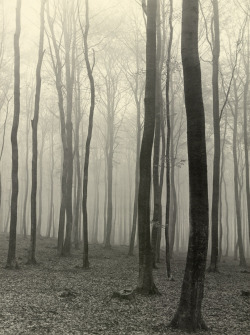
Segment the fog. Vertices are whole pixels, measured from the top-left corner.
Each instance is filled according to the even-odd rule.
[[[145,53],[146,38],[145,19],[139,1],[113,1],[89,1],[89,16],[88,53],[94,79],[96,96],[92,139],[90,149],[88,192],[87,202],[89,243],[105,243],[108,212],[108,171],[111,165],[112,208],[111,245],[129,245],[132,228],[135,196],[135,188],[137,128],[137,112],[140,107],[141,137],[144,119]],[[219,2],[221,47],[219,76],[220,110],[224,104],[220,125],[221,137],[221,169],[219,213],[220,254],[237,257],[237,227],[235,207],[233,141],[235,106],[237,101],[238,126],[236,139],[239,199],[240,203],[243,246],[246,257],[250,257],[249,238],[249,226],[247,213],[243,127],[244,88],[248,94],[245,102],[249,111],[249,75],[246,71],[249,60],[249,18],[246,14],[248,1],[240,2],[231,0]],[[48,7],[45,9],[45,22],[44,55],[42,67],[42,86],[38,127],[38,177],[37,200],[37,235],[57,238],[61,200],[61,187],[63,152],[56,80],[53,64],[56,60],[51,31],[48,22]],[[62,66],[62,84],[63,103],[66,111],[67,101],[65,44],[63,26],[67,25],[70,42],[70,69],[75,72],[73,80],[72,116],[73,138],[73,173],[72,196],[73,225],[71,239],[75,242],[74,220],[78,201],[78,238],[82,241],[82,212],[81,208],[85,144],[88,130],[90,103],[90,86],[84,58],[83,32],[85,28],[85,8],[82,1],[77,8],[77,0],[65,1],[48,1]],[[174,30],[171,60],[170,111],[172,132],[171,137],[171,170],[174,174],[171,180],[170,229],[174,253],[187,252],[189,229],[189,200],[186,122],[180,42],[181,38],[181,2],[177,0],[174,4],[173,24]],[[40,20],[40,1],[23,0],[21,11],[20,62],[21,70],[20,98],[21,102],[18,142],[19,159],[18,174],[19,180],[17,233],[30,235],[30,214],[32,139],[31,122],[34,112],[36,81],[35,75],[38,55]],[[16,0],[1,1],[0,22],[0,108],[1,190],[0,231],[8,234],[10,221],[11,177],[12,160],[11,151],[11,131],[13,118],[14,60],[13,38],[15,31],[15,14]],[[205,107],[210,211],[212,202],[213,172],[212,59],[210,44],[213,37],[211,33],[211,1],[202,1],[202,9],[200,13],[199,48],[202,71],[203,98]],[[168,5],[165,1],[162,11],[161,32],[162,43],[161,62],[162,109],[164,114],[166,110],[165,90],[168,37]],[[162,195],[162,232],[165,223],[166,191],[164,176]],[[153,216],[153,183],[151,193],[151,216]],[[79,152],[80,181],[77,170],[77,156]],[[67,22],[64,21],[63,6],[66,6]],[[159,172],[165,156],[160,154]],[[162,121],[166,137],[166,123],[164,115]],[[79,147],[75,141],[79,132]],[[166,246],[162,237],[161,248]],[[110,143],[111,132],[114,137]]]

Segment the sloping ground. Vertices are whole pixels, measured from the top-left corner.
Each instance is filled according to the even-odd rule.
[[[25,265],[28,241],[18,236],[18,243],[17,252],[20,270],[10,270],[4,269],[7,257],[8,237],[3,235],[0,238],[0,334],[96,334],[129,335],[184,334],[183,332],[175,331],[167,327],[175,311],[179,298],[185,263],[185,258],[181,256],[175,258],[172,265],[175,281],[166,281],[164,261],[154,273],[155,281],[162,295],[149,297],[137,296],[131,300],[111,299],[113,292],[135,287],[138,275],[137,257],[127,257],[127,247],[116,247],[112,250],[106,250],[100,245],[90,245],[90,256],[91,268],[84,272],[81,267],[81,251],[73,251],[73,256],[66,258],[59,258],[56,254],[56,241],[52,239],[38,239],[37,248],[37,259],[40,264],[34,267]],[[205,296],[203,306],[203,314],[209,330],[206,334],[249,334],[250,324],[250,297],[240,295],[242,290],[249,291],[250,274],[241,272],[237,262],[228,259],[220,265],[221,274],[207,274]]]

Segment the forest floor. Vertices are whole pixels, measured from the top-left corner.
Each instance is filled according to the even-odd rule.
[[[146,335],[167,334],[172,335],[185,333],[168,328],[168,324],[175,313],[179,298],[185,263],[184,255],[175,256],[172,262],[172,267],[175,281],[167,281],[164,262],[154,272],[155,283],[162,295],[148,297],[137,295],[131,300],[122,300],[112,297],[113,292],[136,287],[138,272],[138,262],[137,257],[127,257],[128,247],[115,247],[111,250],[105,250],[102,245],[90,245],[89,251],[91,267],[85,271],[81,268],[82,260],[82,251],[72,251],[72,256],[63,258],[56,255],[56,240],[52,239],[39,238],[37,242],[37,257],[38,265],[34,266],[26,265],[28,240],[17,236],[17,253],[20,270],[8,270],[4,268],[7,259],[8,239],[7,235],[0,235],[0,334],[75,334]],[[245,273],[237,264],[239,263],[227,258],[220,265],[220,274],[206,273],[205,295],[203,302],[203,315],[209,330],[205,332],[200,332],[196,334],[233,334],[238,335],[249,334],[250,328],[250,296],[242,296],[242,291],[249,291],[250,278],[249,267]]]

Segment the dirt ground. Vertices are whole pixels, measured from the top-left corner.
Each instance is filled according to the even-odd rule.
[[[72,256],[61,258],[56,255],[56,240],[51,239],[39,238],[37,242],[37,266],[25,265],[29,240],[18,236],[17,256],[20,267],[19,271],[4,269],[7,257],[8,239],[7,235],[0,235],[0,242],[0,334],[79,334],[146,335],[167,334],[172,335],[185,333],[170,329],[168,325],[174,314],[178,303],[185,264],[185,259],[184,255],[175,256],[172,262],[172,267],[175,281],[167,281],[166,276],[164,262],[160,264],[158,269],[154,271],[155,282],[162,296],[145,297],[137,295],[131,300],[120,300],[116,298],[111,298],[114,291],[119,291],[126,288],[135,288],[138,275],[138,262],[137,257],[127,257],[127,247],[115,247],[111,250],[106,250],[100,245],[90,245],[90,269],[84,271],[81,267],[82,258],[81,251],[72,250]],[[209,330],[198,334],[231,334],[239,335],[250,334],[250,297],[242,295],[242,291],[249,291],[250,278],[249,267],[244,273],[237,263],[231,259],[224,259],[220,265],[220,274],[206,274],[205,295],[203,305],[203,315]]]

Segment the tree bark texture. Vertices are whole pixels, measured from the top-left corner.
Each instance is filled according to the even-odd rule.
[[[213,37],[214,35],[213,46],[212,82],[213,96],[213,115],[214,137],[214,150],[213,173],[213,180],[212,203],[212,212],[211,216],[212,222],[212,238],[211,259],[209,271],[215,272],[217,271],[218,255],[218,246],[219,208],[220,179],[220,121],[219,98],[219,85],[218,81],[219,71],[220,40],[219,23],[219,19],[218,0],[212,0],[213,6]]]
[[[16,30],[14,36],[14,112],[12,128],[11,134],[12,154],[12,184],[11,207],[10,229],[8,255],[6,267],[12,268],[14,266],[18,266],[16,260],[16,237],[17,215],[18,191],[18,149],[17,136],[19,123],[20,107],[20,49],[19,44],[21,29],[21,0],[17,0],[16,7]]]
[[[187,123],[187,138],[188,152],[189,174],[189,190],[190,206],[189,210],[190,226],[189,241],[185,272],[181,292],[180,300],[177,311],[171,323],[172,326],[183,330],[192,331],[202,328],[206,328],[205,324],[202,318],[201,308],[203,297],[204,287],[205,271],[208,242],[208,197],[207,174],[206,148],[205,133],[205,119],[202,93],[201,74],[198,47],[198,37],[199,5],[198,0],[185,0],[183,3],[181,48],[184,78],[185,103],[186,107]]]
[[[147,9],[147,25],[146,32],[147,36],[146,49],[146,81],[144,105],[145,107],[144,128],[141,146],[140,159],[140,175],[138,201],[138,223],[139,245],[139,276],[138,291],[144,294],[153,294],[157,292],[157,289],[154,283],[152,269],[152,253],[150,237],[150,198],[151,176],[151,159],[155,125],[155,95],[156,73],[156,14],[157,4],[155,0],[148,0]]]
[[[84,36],[84,49],[85,61],[87,69],[88,76],[90,84],[91,98],[90,110],[89,115],[89,121],[88,130],[85,149],[84,174],[83,179],[83,197],[82,201],[83,217],[83,241],[84,245],[83,260],[83,268],[89,268],[88,251],[88,224],[87,201],[88,179],[89,158],[90,154],[90,147],[92,135],[93,123],[94,112],[95,106],[95,87],[93,73],[93,68],[91,68],[88,53],[88,43],[89,21],[89,4],[88,0],[85,0],[86,12],[85,20],[86,19]]]

